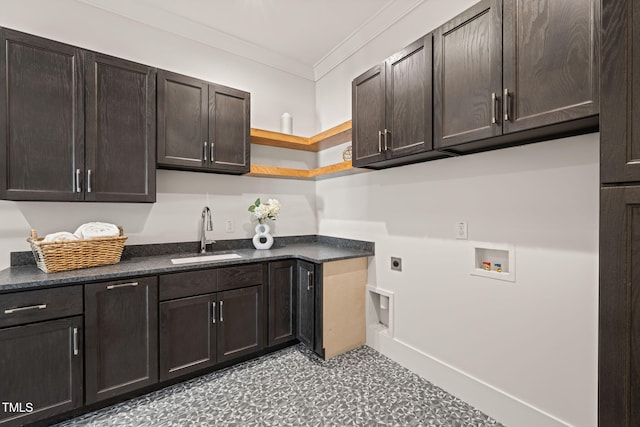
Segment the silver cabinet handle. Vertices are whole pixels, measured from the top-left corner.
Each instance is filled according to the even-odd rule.
[[[77,327],[74,327],[73,330],[73,356],[78,355],[79,351],[78,338],[78,331]]]
[[[497,97],[495,92],[492,92],[491,97],[491,105],[492,111],[491,120],[491,124],[495,124],[497,123],[496,116]]]
[[[76,192],[79,193],[82,191],[81,188],[80,181],[81,171],[80,169],[76,169]]]
[[[207,154],[208,145],[207,141],[204,141],[204,162],[206,162],[208,161]]]
[[[215,311],[216,303],[214,300],[212,303],[212,323],[215,324],[216,322],[216,318],[215,320],[216,315]]]
[[[379,149],[378,152],[381,153],[382,151],[382,131],[378,131],[378,145]]]
[[[18,312],[31,310],[38,309],[46,309],[48,305],[44,304],[39,304],[37,305],[29,306],[13,308],[11,309],[6,309],[4,310],[4,314],[12,314]]]
[[[311,271],[307,271],[307,276],[308,282],[307,287],[307,291],[310,291],[311,289]]]
[[[87,171],[87,192],[92,192],[91,184],[92,172],[89,168]]]
[[[134,287],[138,286],[139,283],[137,282],[129,282],[131,283],[126,283],[114,285],[108,285],[107,288],[109,290],[125,287]]]
[[[388,136],[390,133],[386,128],[384,131],[384,150],[387,151],[388,151]]]
[[[220,307],[219,311],[220,319],[219,317],[220,322],[223,322],[223,301],[220,301]]]
[[[214,150],[215,144],[215,143],[213,140],[210,145],[210,161],[213,162],[214,160],[215,148]]]
[[[506,121],[510,121],[509,110],[510,98],[511,94],[509,93],[508,88],[505,88],[504,91],[503,104],[504,116],[504,120]]]

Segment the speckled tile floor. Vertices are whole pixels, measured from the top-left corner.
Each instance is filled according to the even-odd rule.
[[[425,426],[474,427],[502,425],[481,412],[416,375],[369,347],[362,347],[327,361],[320,359],[300,344],[278,352],[151,393],[123,403],[64,422],[57,427],[94,426],[243,426]]]

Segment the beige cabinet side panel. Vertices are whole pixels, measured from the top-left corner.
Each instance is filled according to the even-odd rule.
[[[366,340],[365,311],[365,291],[367,279],[367,258],[352,259],[330,262],[323,264],[323,344],[326,359],[330,358],[365,344]]]

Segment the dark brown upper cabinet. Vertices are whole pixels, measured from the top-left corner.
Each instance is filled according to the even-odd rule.
[[[640,183],[640,42],[640,10],[637,2],[630,0],[602,0],[602,71],[601,75],[602,101],[600,129],[601,179],[602,183]]]
[[[202,81],[194,78],[160,70],[158,74],[158,166],[164,168],[236,174],[248,173],[250,168],[250,93]]]
[[[86,167],[85,201],[121,201],[154,202],[156,197],[155,180],[155,161],[156,70],[143,65],[96,53],[88,52],[85,59],[86,109]]]
[[[599,108],[599,2],[595,0],[579,0],[568,2],[541,1],[535,3],[510,0],[483,0],[436,30],[434,37],[434,142],[435,148],[463,152],[481,150],[592,131],[597,128]]]
[[[353,145],[354,149],[353,164],[358,167],[383,168],[417,161],[443,155],[432,150],[432,35],[429,34],[388,58],[383,64],[379,64],[355,79],[352,84]]]
[[[84,193],[76,191],[76,170],[84,171],[84,103],[83,80],[83,52],[78,48],[7,29],[0,29],[0,96],[3,107],[0,111],[0,195],[2,199],[17,200],[49,200],[66,201],[83,200]]]
[[[6,108],[0,115],[0,198],[12,200],[144,202],[155,202],[155,69],[38,37],[6,29],[0,29],[1,44],[0,49],[0,95]]]

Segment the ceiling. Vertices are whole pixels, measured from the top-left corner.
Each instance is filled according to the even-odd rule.
[[[339,64],[376,36],[426,0],[179,0],[77,0],[84,3],[125,17],[265,64],[315,81]]]

